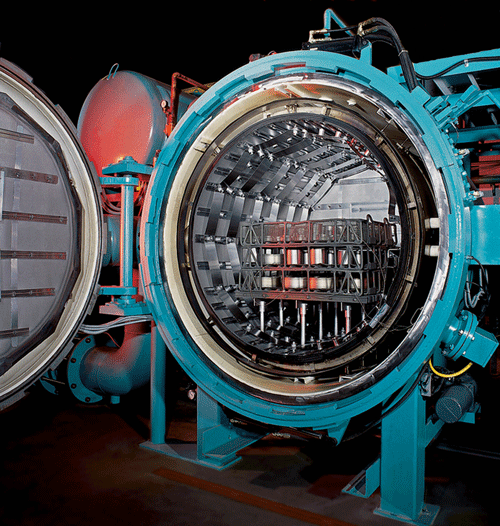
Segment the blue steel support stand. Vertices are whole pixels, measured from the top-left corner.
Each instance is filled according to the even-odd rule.
[[[402,406],[382,420],[382,430],[380,483],[381,501],[376,513],[401,520],[413,524],[426,525],[432,523],[439,510],[438,507],[424,503],[425,467],[425,451],[428,444],[442,426],[442,422],[426,424],[426,402],[417,387]]]
[[[197,438],[196,443],[186,443],[170,442],[165,439],[165,410],[158,407],[152,408],[151,421],[151,440],[141,444],[141,447],[172,457],[191,462],[219,470],[225,469],[233,465],[241,459],[237,454],[240,450],[264,437],[264,434],[250,432],[232,425],[220,404],[198,388],[197,403]],[[158,385],[152,385],[152,396],[158,396]]]
[[[189,443],[167,442],[166,437],[166,373],[166,357],[167,349],[157,327],[153,324],[151,343],[151,439],[140,446],[166,455],[221,470],[233,465],[241,459],[237,453],[245,447],[263,438],[266,434],[254,433],[232,425],[220,404],[200,389],[197,390],[197,438],[196,443]]]
[[[150,389],[151,437],[150,442],[153,446],[165,443],[166,427],[166,362],[166,356],[167,350],[164,342],[155,323],[151,323],[151,385]]]
[[[425,449],[444,424],[440,420],[436,423],[426,422],[426,402],[417,387],[401,405],[382,420],[381,433],[381,456],[345,488],[343,492],[362,497],[369,498],[380,486],[380,506],[375,510],[376,514],[415,525],[431,525],[439,511],[439,507],[424,503],[425,477]]]

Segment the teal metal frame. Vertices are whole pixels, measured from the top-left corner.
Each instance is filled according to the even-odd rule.
[[[198,406],[197,443],[188,445],[167,444],[162,422],[165,418],[163,374],[165,348],[158,346],[153,365],[153,398],[159,398],[152,408],[152,440],[143,446],[165,454],[221,469],[231,465],[238,459],[237,451],[264,435],[243,433],[228,421],[223,408],[228,408],[248,418],[271,425],[323,429],[340,441],[351,418],[388,401],[397,390],[406,391],[432,356],[435,363],[443,362],[442,343],[448,351],[448,360],[463,356],[484,367],[498,345],[495,337],[477,327],[477,321],[471,312],[464,313],[461,303],[468,271],[476,259],[485,264],[500,264],[498,243],[491,244],[491,235],[498,236],[500,207],[478,207],[474,203],[478,196],[469,186],[466,162],[468,153],[458,146],[464,132],[455,130],[454,123],[459,116],[476,105],[498,101],[498,93],[470,89],[461,95],[432,97],[422,86],[410,92],[405,87],[400,68],[393,68],[386,74],[371,66],[365,54],[363,60],[321,51],[310,50],[276,54],[246,65],[221,80],[195,102],[179,123],[163,148],[156,164],[141,225],[141,269],[148,305],[157,323],[157,330],[180,364],[198,385]],[[421,136],[445,184],[449,204],[448,233],[452,258],[446,285],[420,340],[406,360],[369,389],[349,399],[298,406],[277,404],[256,397],[225,382],[198,358],[195,344],[183,328],[161,273],[161,209],[167,199],[178,167],[184,155],[219,108],[260,81],[292,73],[298,75],[323,74],[340,76],[374,92],[398,107],[421,132]],[[387,413],[381,424],[382,436],[381,456],[345,490],[349,494],[367,497],[380,487],[381,499],[377,513],[412,524],[431,524],[438,510],[424,503],[425,449],[441,428],[443,422],[433,423],[426,420],[426,401],[418,385],[395,410]],[[417,66],[417,72],[431,71],[454,64],[458,59],[448,59],[442,62]],[[492,127],[486,134],[499,135],[498,129]],[[476,62],[474,68],[487,67],[483,62]],[[325,26],[331,23],[331,18],[325,17]],[[500,55],[500,51],[493,51],[488,56]]]
[[[151,439],[141,444],[141,447],[176,458],[192,462],[219,470],[225,469],[237,463],[240,459],[238,452],[269,434],[265,432],[261,433],[249,431],[231,423],[222,406],[198,387],[197,394],[197,406],[196,443],[182,443],[167,440],[165,434],[165,415],[163,407],[159,407],[156,401],[151,411]],[[156,382],[152,381],[152,389],[158,397],[158,389],[162,387],[162,380],[157,377],[157,371],[155,371]],[[161,388],[161,393],[166,392]]]
[[[439,507],[424,502],[425,480],[425,451],[427,446],[439,432],[444,423],[439,421],[426,420],[426,402],[419,389],[415,389],[401,406],[384,418],[381,425],[381,452],[380,457],[343,489],[344,493],[368,499],[380,487],[380,506],[375,510],[376,514],[417,525],[431,524],[439,511]]]
[[[152,166],[140,164],[130,157],[126,157],[119,162],[108,166],[102,170],[103,175],[100,179],[101,186],[120,188],[121,192],[121,201],[120,222],[119,249],[120,281],[119,285],[100,286],[100,295],[112,295],[112,300],[100,308],[100,313],[120,316],[149,314],[150,310],[144,302],[138,302],[133,296],[139,293],[133,282],[134,245],[134,189],[139,183],[138,174],[150,175],[152,171]]]
[[[270,56],[243,67],[216,84],[194,104],[175,129],[159,156],[149,190],[149,202],[142,216],[141,229],[141,269],[147,299],[162,335],[170,349],[198,384],[204,387],[209,395],[237,412],[248,406],[248,416],[267,423],[295,425],[299,427],[313,427],[332,428],[384,401],[396,390],[402,388],[431,355],[447,330],[443,325],[443,318],[452,320],[457,312],[467,273],[470,238],[470,212],[464,208],[465,191],[461,163],[422,105],[421,97],[411,94],[380,71],[349,57],[318,51],[299,51]],[[450,218],[450,239],[454,256],[451,280],[426,329],[426,336],[415,351],[394,375],[389,374],[371,390],[369,397],[358,397],[351,402],[319,404],[303,407],[281,405],[277,408],[273,404],[250,397],[251,403],[247,403],[247,395],[222,382],[217,382],[217,389],[211,388],[212,373],[204,368],[193,349],[194,344],[178,325],[176,312],[168,291],[168,283],[164,283],[158,263],[161,259],[161,231],[160,219],[162,203],[168,198],[170,188],[182,155],[192,143],[217,107],[260,80],[289,73],[294,66],[293,72],[308,74],[316,71],[351,78],[356,82],[363,80],[373,89],[390,98],[399,105],[403,105],[426,132],[424,136],[435,163],[444,173],[449,182],[451,209],[457,211]]]

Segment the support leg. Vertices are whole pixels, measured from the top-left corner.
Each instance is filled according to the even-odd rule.
[[[368,499],[379,487],[381,496],[380,505],[374,513],[414,525],[431,525],[439,510],[437,506],[427,505],[424,501],[425,479],[425,449],[442,427],[442,422],[433,423],[426,420],[426,402],[417,387],[400,406],[383,418],[381,429],[381,456],[347,486],[343,492]]]
[[[251,432],[232,425],[225,413],[222,406],[212,398],[198,388],[197,425],[197,462],[220,469],[230,466],[239,460],[238,451],[262,438],[265,434]]]
[[[152,323],[151,330],[151,381],[150,406],[151,428],[151,444],[162,444],[165,442],[166,428],[166,402],[165,398],[166,394],[166,355],[167,351],[166,346],[158,330],[156,324]]]
[[[264,437],[267,433],[254,433],[231,424],[221,405],[208,395],[198,388],[197,403],[197,438],[196,443],[181,443],[177,441],[169,443],[165,440],[166,427],[165,382],[165,350],[154,336],[151,340],[157,342],[153,353],[151,395],[151,440],[140,445],[141,446],[169,456],[189,461],[217,469],[224,469],[236,463],[240,458],[237,454],[240,450]],[[157,334],[158,340],[162,338]]]
[[[425,464],[425,450],[428,440],[428,431],[426,427],[426,403],[417,387],[402,405],[383,419],[381,434],[382,438],[381,447],[380,481],[381,501],[376,513],[412,524],[425,525],[431,524],[438,512],[438,507],[424,504]]]

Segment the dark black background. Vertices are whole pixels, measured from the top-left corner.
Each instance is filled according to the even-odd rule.
[[[324,10],[331,7],[350,25],[374,16],[383,17],[394,26],[414,62],[500,47],[500,32],[497,28],[500,12],[500,1],[446,1],[330,0],[309,0],[297,1],[259,0],[243,2],[197,2],[181,1],[108,3],[103,0],[99,3],[38,3],[34,7],[21,1],[2,12],[0,23],[0,54],[26,71],[53,102],[60,105],[75,123],[86,96],[98,80],[107,75],[114,63],[119,63],[120,70],[134,70],[168,84],[173,72],[179,72],[201,82],[213,82],[248,62],[250,54],[298,50],[308,38],[309,30],[322,28]],[[375,61],[382,67],[397,64],[397,56],[389,46],[379,44],[374,47]]]

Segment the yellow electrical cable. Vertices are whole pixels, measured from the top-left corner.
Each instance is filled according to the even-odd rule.
[[[459,371],[454,373],[448,374],[444,374],[437,371],[434,367],[432,363],[432,360],[429,360],[429,365],[433,373],[440,377],[445,378],[452,378],[457,377],[461,375],[467,371],[473,364],[473,362],[469,362],[469,364]]]

